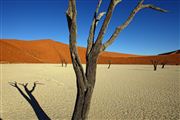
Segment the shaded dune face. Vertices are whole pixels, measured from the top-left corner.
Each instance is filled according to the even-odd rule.
[[[27,41],[11,39],[1,39],[0,42],[1,53],[0,54],[0,62],[3,63],[60,63],[64,62],[71,63],[71,59],[68,45],[48,39],[40,40]],[[109,60],[113,64],[151,64],[150,60],[155,59],[156,59],[162,62],[166,60],[168,60],[168,64],[180,64],[180,56],[179,52],[175,51],[174,52],[170,52],[170,54],[163,54],[155,56],[142,56],[138,55],[126,54],[111,52],[102,52],[99,57],[98,62],[98,63],[103,64],[108,64]],[[81,62],[84,63],[86,62],[85,57],[86,49],[82,47],[78,47],[78,51],[81,59]]]

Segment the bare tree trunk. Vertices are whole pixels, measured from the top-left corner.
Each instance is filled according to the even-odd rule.
[[[152,63],[154,67],[154,71],[158,70],[157,69],[157,66],[159,62],[159,60],[151,60],[151,64]]]
[[[158,70],[157,69],[157,64],[154,64],[154,71]]]
[[[74,109],[72,120],[83,120],[87,118],[88,116],[90,105],[92,95],[94,86],[89,86],[86,91],[82,92],[78,90],[77,93],[76,99],[76,103]]]
[[[164,69],[165,65],[166,64],[162,64],[162,69]]]
[[[87,80],[86,89],[85,91],[81,91],[77,85],[77,95],[76,102],[73,115],[72,120],[83,120],[87,119],[90,107],[91,100],[92,96],[95,83],[96,79],[96,75],[97,61],[98,55],[96,55],[96,56],[92,54],[92,56],[91,54],[87,60],[86,73],[85,75]]]
[[[162,65],[162,67],[160,68],[164,69],[165,65],[169,62],[166,60],[165,60],[161,63]]]
[[[110,69],[111,64],[109,62],[108,69]]]
[[[61,64],[62,68],[64,66],[64,62],[62,60]]]
[[[67,67],[67,62],[68,61],[64,60],[65,67]]]
[[[109,62],[108,69],[110,69],[111,63],[111,61],[107,61]]]

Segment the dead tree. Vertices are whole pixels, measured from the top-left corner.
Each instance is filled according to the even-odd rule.
[[[160,68],[164,69],[165,65],[169,62],[166,60],[161,63],[162,67]]]
[[[154,67],[154,71],[156,71],[157,70],[157,66],[159,62],[158,60],[151,60],[151,64],[152,63]]]
[[[83,69],[78,52],[76,43],[77,29],[76,17],[77,13],[76,8],[76,0],[69,0],[69,5],[66,14],[68,24],[69,32],[69,46],[73,67],[76,75],[77,91],[76,101],[75,103],[74,110],[72,118],[74,120],[83,120],[87,118],[90,107],[91,100],[94,87],[96,79],[96,75],[97,61],[99,54],[103,51],[114,42],[117,37],[122,30],[126,28],[133,19],[138,12],[143,9],[148,8],[158,11],[163,12],[168,12],[165,10],[150,4],[144,4],[144,0],[140,0],[140,1],[123,24],[117,27],[112,35],[107,41],[103,43],[102,41],[106,32],[106,31],[114,10],[117,5],[122,1],[120,0],[110,0],[109,6],[107,12],[100,12],[99,14],[99,9],[101,5],[102,1],[103,0],[99,0],[96,10],[95,10],[92,22],[90,29],[89,36],[87,41],[86,60],[86,71]],[[106,16],[96,39],[95,41],[95,35],[96,27],[101,19],[106,13]]]
[[[29,90],[27,86],[28,86],[28,83],[24,84],[20,84],[18,85],[22,85],[24,89],[24,91],[27,93],[24,93],[22,89],[18,86],[17,82],[9,82],[10,85],[16,88],[19,92],[29,104],[30,104],[34,111],[36,115],[39,120],[50,120],[50,118],[48,116],[41,107],[37,100],[36,99],[33,95],[32,93],[35,89],[37,85],[38,84],[40,83],[34,82],[34,84],[31,90]]]
[[[109,69],[111,65],[111,60],[108,60],[108,65],[109,63],[108,68]]]
[[[64,62],[66,68],[67,66],[67,62],[64,58]]]
[[[52,44],[52,45],[56,52],[59,58],[59,63],[60,61],[62,68],[64,66],[64,62],[63,57],[54,44]]]
[[[61,61],[61,65],[63,68],[64,64],[64,61],[62,59]]]

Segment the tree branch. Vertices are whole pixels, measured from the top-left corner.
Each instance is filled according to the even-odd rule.
[[[89,34],[87,48],[86,55],[87,57],[91,49],[94,42],[94,38],[96,27],[98,23],[98,22],[104,14],[105,13],[100,13],[99,16],[98,14],[100,6],[101,6],[102,0],[99,0],[98,4],[94,13],[94,17],[90,28]],[[96,16],[98,15],[98,17]]]
[[[104,21],[99,33],[95,43],[95,46],[100,46],[98,45],[102,43],[102,40],[106,31],[107,28],[111,18],[114,10],[117,4],[121,2],[121,0],[111,0],[110,4],[109,5],[107,13]]]
[[[144,0],[141,0],[131,13],[126,21],[121,25],[117,27],[112,35],[109,40],[106,41],[102,46],[101,51],[104,51],[107,47],[113,43],[121,31],[127,27],[133,19],[135,16],[141,9],[148,8],[158,11],[163,12],[167,12],[167,10],[165,10],[150,4],[144,5],[143,4]]]
[[[142,5],[142,9],[147,8],[149,8],[157,11],[164,12],[169,12],[167,10],[157,7],[151,4],[146,4],[148,5]]]
[[[99,13],[96,19],[96,27],[97,25],[97,24],[100,20],[106,13],[107,12],[102,12],[100,13]]]

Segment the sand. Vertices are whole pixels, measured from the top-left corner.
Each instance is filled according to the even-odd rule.
[[[56,63],[58,64],[63,62],[71,63],[70,51],[69,50],[69,46],[70,45],[59,42],[48,39],[36,40],[29,41],[25,40],[7,39],[0,39],[0,46],[1,50],[0,55],[0,64],[3,63]],[[163,62],[167,63],[169,65],[173,65],[180,64],[180,54],[177,49],[177,51],[169,52],[164,55],[158,55],[148,56],[129,54],[120,53],[103,51],[99,56],[98,63],[103,64],[108,64],[110,60],[111,64],[152,64],[150,60],[158,60],[160,64]],[[82,63],[85,64],[86,60],[85,59],[86,49],[83,47],[78,47],[78,52]]]
[[[67,63],[71,63],[70,51],[69,50],[69,45],[49,39],[35,40],[25,40],[7,39],[0,39],[0,46],[2,50],[0,53],[0,63],[62,63],[62,61],[66,61]],[[138,57],[138,55],[125,54],[121,53],[107,52],[103,52],[101,53],[99,62],[103,63],[107,63],[107,59],[110,60],[118,57]],[[82,63],[85,63],[86,60],[85,59],[86,49],[83,47],[76,47],[78,48],[78,52],[81,59]]]
[[[179,90],[180,82],[180,66],[167,66],[163,69],[159,68],[155,73],[151,65],[112,65],[110,69],[107,69],[107,65],[98,65],[97,76],[97,80],[93,96],[92,101],[89,117],[90,120],[142,120],[146,119],[149,120],[176,120],[180,119],[179,115],[180,111],[180,102],[179,98],[180,88]],[[7,83],[11,81],[16,81],[22,83],[31,83],[29,86],[35,81],[38,81],[45,84],[43,85],[38,85],[33,93],[46,113],[54,120],[70,120],[72,113],[75,100],[76,92],[75,75],[71,64],[67,68],[63,67],[59,64],[1,64],[1,83],[0,81],[1,87],[0,92],[1,100],[0,111],[1,117],[5,120],[35,120],[37,119],[31,107],[19,93],[16,89]]]

